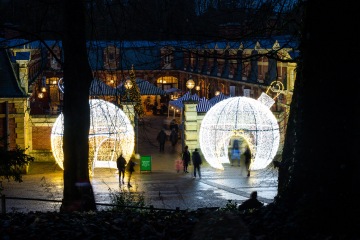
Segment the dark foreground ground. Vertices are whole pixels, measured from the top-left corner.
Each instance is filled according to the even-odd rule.
[[[235,199],[238,203],[248,198],[250,191],[257,190],[261,201],[269,204],[277,190],[273,185],[274,174],[266,174],[262,177],[257,173],[248,178],[237,174],[235,169],[228,168],[229,172],[219,173],[204,166],[202,180],[193,180],[190,175],[174,173],[173,164],[177,153],[168,147],[165,154],[159,154],[157,146],[152,146],[157,133],[162,126],[163,118],[147,117],[146,131],[140,131],[140,155],[153,155],[153,172],[149,174],[140,174],[137,169],[134,179],[135,185],[146,190],[147,196],[155,207],[167,208],[196,209],[176,212],[172,211],[144,211],[124,210],[120,212],[104,211],[64,214],[60,213],[53,208],[45,208],[45,202],[39,208],[34,208],[35,202],[25,202],[28,209],[42,209],[43,211],[22,212],[17,201],[13,206],[8,199],[6,205],[8,209],[7,215],[0,213],[0,240],[23,239],[78,239],[170,239],[199,240],[223,239],[230,240],[360,240],[360,235],[340,227],[341,222],[338,217],[329,219],[337,228],[325,225],[320,221],[316,221],[317,226],[310,228],[307,219],[313,220],[310,216],[306,217],[305,227],[295,223],[289,218],[286,209],[282,215],[269,211],[268,207],[252,214],[243,214],[236,210],[229,211],[226,207],[217,210],[199,209],[199,207],[224,206],[227,199]],[[57,198],[61,199],[62,194],[62,172],[52,171],[47,175],[43,172],[38,172],[25,176],[22,184],[6,183],[4,193],[8,196],[19,196],[43,198],[50,193],[50,199]],[[107,178],[102,177],[93,183],[99,196],[108,196],[108,188],[105,184],[105,191],[100,191],[99,183],[104,181],[118,187],[117,177],[111,174],[106,174]],[[359,223],[359,219],[354,219],[342,224],[346,226],[348,222]],[[36,179],[45,179],[53,182],[43,182]],[[54,209],[46,213],[44,209]],[[360,227],[354,229],[359,233]],[[101,197],[101,202],[106,202]],[[161,199],[159,195],[161,190]]]
[[[47,212],[11,213],[4,215],[0,215],[0,239],[110,239],[179,239],[200,240],[204,239],[249,240],[318,240],[359,239],[358,236],[350,233],[334,234],[331,228],[326,229],[327,233],[320,233],[315,230],[311,231],[290,222],[281,222],[281,217],[277,219],[273,217],[259,217],[260,211],[250,214],[245,214],[235,210],[218,209],[218,210],[201,209],[194,211],[181,211],[177,212],[157,211],[144,211],[124,210],[120,212],[105,211],[82,213],[77,212],[71,213]]]
[[[45,213],[11,214],[1,217],[0,233],[1,239],[248,239],[249,235],[248,231],[241,221],[240,217],[233,214],[224,214],[221,218],[214,212],[171,212],[161,212],[145,213],[129,211],[121,212],[115,212],[80,213],[66,214],[62,214],[51,212]],[[237,223],[235,229],[233,223]]]

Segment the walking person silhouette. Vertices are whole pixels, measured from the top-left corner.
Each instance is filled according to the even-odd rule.
[[[187,144],[184,149],[184,151],[182,155],[183,167],[183,169],[184,173],[188,173],[188,166],[190,163],[191,158],[190,153],[188,149],[188,148]]]
[[[117,165],[119,177],[119,184],[124,184],[125,173],[126,161],[122,154],[122,152],[119,157],[117,159]]]
[[[132,175],[132,174],[135,170],[135,168],[134,168],[136,164],[133,160],[134,158],[135,157],[131,157],[127,165],[126,164],[126,169],[128,173],[128,187],[132,187],[131,183],[130,183]]]
[[[249,147],[248,145],[244,153],[245,159],[245,163],[246,169],[248,173],[247,174],[248,178],[250,176],[250,172],[251,156],[251,152]]]
[[[165,129],[160,129],[162,130],[158,133],[157,138],[158,143],[159,141],[159,150],[160,152],[164,152],[165,143],[167,136],[164,130]]]
[[[201,177],[201,171],[200,167],[202,163],[202,160],[200,155],[196,147],[194,151],[192,154],[192,158],[194,169],[194,174],[193,178],[196,178],[196,174],[197,172],[200,179]]]

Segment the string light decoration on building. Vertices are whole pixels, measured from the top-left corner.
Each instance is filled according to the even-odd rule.
[[[251,170],[257,170],[265,168],[272,161],[278,150],[280,138],[279,126],[275,117],[269,108],[275,101],[263,92],[258,100],[246,97],[233,97],[223,100],[212,107],[206,114],[201,123],[199,137],[200,147],[206,161],[213,167],[219,169],[224,169],[222,163],[230,163],[228,152],[229,143],[231,138],[235,136],[242,137],[250,148],[252,155],[252,161],[250,167]]]
[[[118,155],[122,152],[124,157],[128,161],[133,153],[134,147],[134,129],[129,119],[121,109],[109,102],[97,99],[93,99],[89,101],[90,107],[90,120],[89,143],[89,170],[92,175],[94,168],[116,168],[116,160]],[[58,165],[63,169],[63,163],[64,159],[63,152],[63,137],[64,127],[63,114],[60,114],[53,126],[51,134],[51,144],[53,154]]]

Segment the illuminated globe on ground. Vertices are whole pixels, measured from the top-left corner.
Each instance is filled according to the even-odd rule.
[[[134,129],[129,119],[121,109],[109,102],[97,99],[93,99],[89,101],[90,107],[90,120],[89,143],[89,169],[92,174],[94,168],[116,168],[116,160],[118,155],[122,152],[124,157],[128,161],[133,153],[134,145]],[[64,159],[63,150],[63,140],[64,124],[63,114],[60,114],[54,123],[51,134],[51,144],[54,157],[58,165],[63,169],[63,163]]]
[[[252,161],[250,167],[251,170],[257,170],[265,168],[272,161],[278,150],[280,138],[279,126],[275,117],[269,108],[274,101],[264,93],[258,100],[246,97],[233,97],[223,100],[212,107],[206,114],[201,123],[199,137],[200,147],[206,161],[214,168],[224,169],[222,163],[230,163],[228,151],[230,140],[235,137],[241,138],[250,148],[252,155]]]

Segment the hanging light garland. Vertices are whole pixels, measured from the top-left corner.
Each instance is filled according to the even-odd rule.
[[[134,149],[134,129],[129,119],[121,109],[109,102],[97,99],[93,99],[89,101],[90,107],[90,120],[89,143],[89,169],[91,174],[93,174],[93,169],[96,167],[116,168],[116,159],[121,152],[127,161],[130,159]],[[58,165],[63,169],[63,163],[64,159],[63,150],[63,139],[64,125],[63,114],[60,114],[53,126],[51,134],[51,144],[53,154]]]
[[[200,147],[206,161],[214,168],[223,169],[222,163],[230,163],[228,155],[228,145],[231,138],[235,136],[240,136],[245,140],[251,151],[252,155],[252,159],[250,167],[251,170],[257,170],[265,168],[273,159],[277,152],[279,146],[280,136],[278,123],[275,117],[269,108],[275,101],[263,92],[258,100],[246,97],[233,97],[223,100],[212,107],[206,114],[201,123],[199,137]]]

